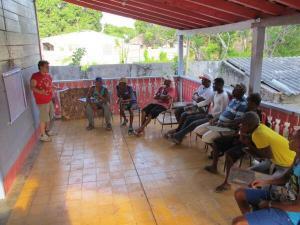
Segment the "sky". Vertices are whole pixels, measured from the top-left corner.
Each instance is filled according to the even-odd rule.
[[[103,12],[103,16],[101,20],[101,23],[104,24],[111,24],[117,26],[124,26],[134,28],[134,24],[135,20],[125,17],[115,15]]]

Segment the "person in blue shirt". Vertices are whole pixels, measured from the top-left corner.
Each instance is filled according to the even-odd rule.
[[[123,119],[121,126],[126,126],[128,122],[128,120],[126,117],[125,110],[128,110],[130,115],[130,119],[129,124],[128,133],[131,134],[133,133],[133,125],[132,127],[134,116],[134,110],[137,109],[137,101],[136,96],[132,87],[128,85],[127,84],[127,79],[124,77],[120,79],[119,83],[116,87],[117,91],[118,101],[120,109],[120,114]]]
[[[299,196],[300,188],[300,130],[297,130],[290,143],[290,149],[296,152],[296,156],[293,164],[289,170],[285,173],[282,176],[267,180],[255,180],[250,184],[251,188],[240,188],[235,193],[235,198],[240,209],[243,215],[238,217],[233,220],[232,225],[300,225],[300,194]],[[243,137],[247,138],[247,134],[241,133],[241,140]]]

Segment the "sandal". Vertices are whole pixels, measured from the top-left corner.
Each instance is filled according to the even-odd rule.
[[[221,185],[217,187],[216,186],[215,192],[217,193],[221,193],[227,191],[231,189],[231,185],[229,184],[223,184]]]
[[[214,174],[218,174],[218,171],[216,170],[211,166],[207,166],[203,168],[205,169],[205,170],[209,172]]]

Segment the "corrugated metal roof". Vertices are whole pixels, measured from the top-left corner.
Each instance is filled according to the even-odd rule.
[[[263,82],[271,87],[284,93],[288,95],[300,95],[300,57],[275,57],[273,58],[264,58],[263,62],[262,77],[262,82]],[[232,58],[225,61],[238,69],[242,72],[245,72],[249,77],[250,71],[250,58]]]

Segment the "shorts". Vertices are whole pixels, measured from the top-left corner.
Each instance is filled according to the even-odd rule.
[[[215,144],[218,151],[219,152],[224,154],[225,153],[230,156],[233,160],[234,162],[241,158],[241,157],[245,155],[245,153],[242,149],[245,147],[238,139],[235,135],[233,136],[223,136],[216,139],[215,138],[214,144]]]
[[[167,110],[164,106],[157,104],[150,104],[146,106],[143,110],[148,117],[150,115],[152,119],[156,118],[161,113]]]
[[[290,219],[287,213],[282,210],[273,208],[268,208],[270,209],[262,209],[255,211],[246,214],[245,217],[250,225],[293,225],[292,221]],[[257,209],[260,202],[261,201],[265,200],[267,201],[271,199],[270,197],[270,193],[269,188],[267,189],[247,189],[245,190],[246,194],[246,199],[249,204],[253,206],[254,209]]]
[[[134,110],[138,109],[138,105],[135,103],[127,103],[129,104],[124,104],[123,107],[123,109],[129,111],[130,110]]]
[[[54,117],[54,108],[53,103],[51,100],[49,103],[43,104],[39,104],[37,105],[39,109],[40,117],[40,122],[50,122]]]

